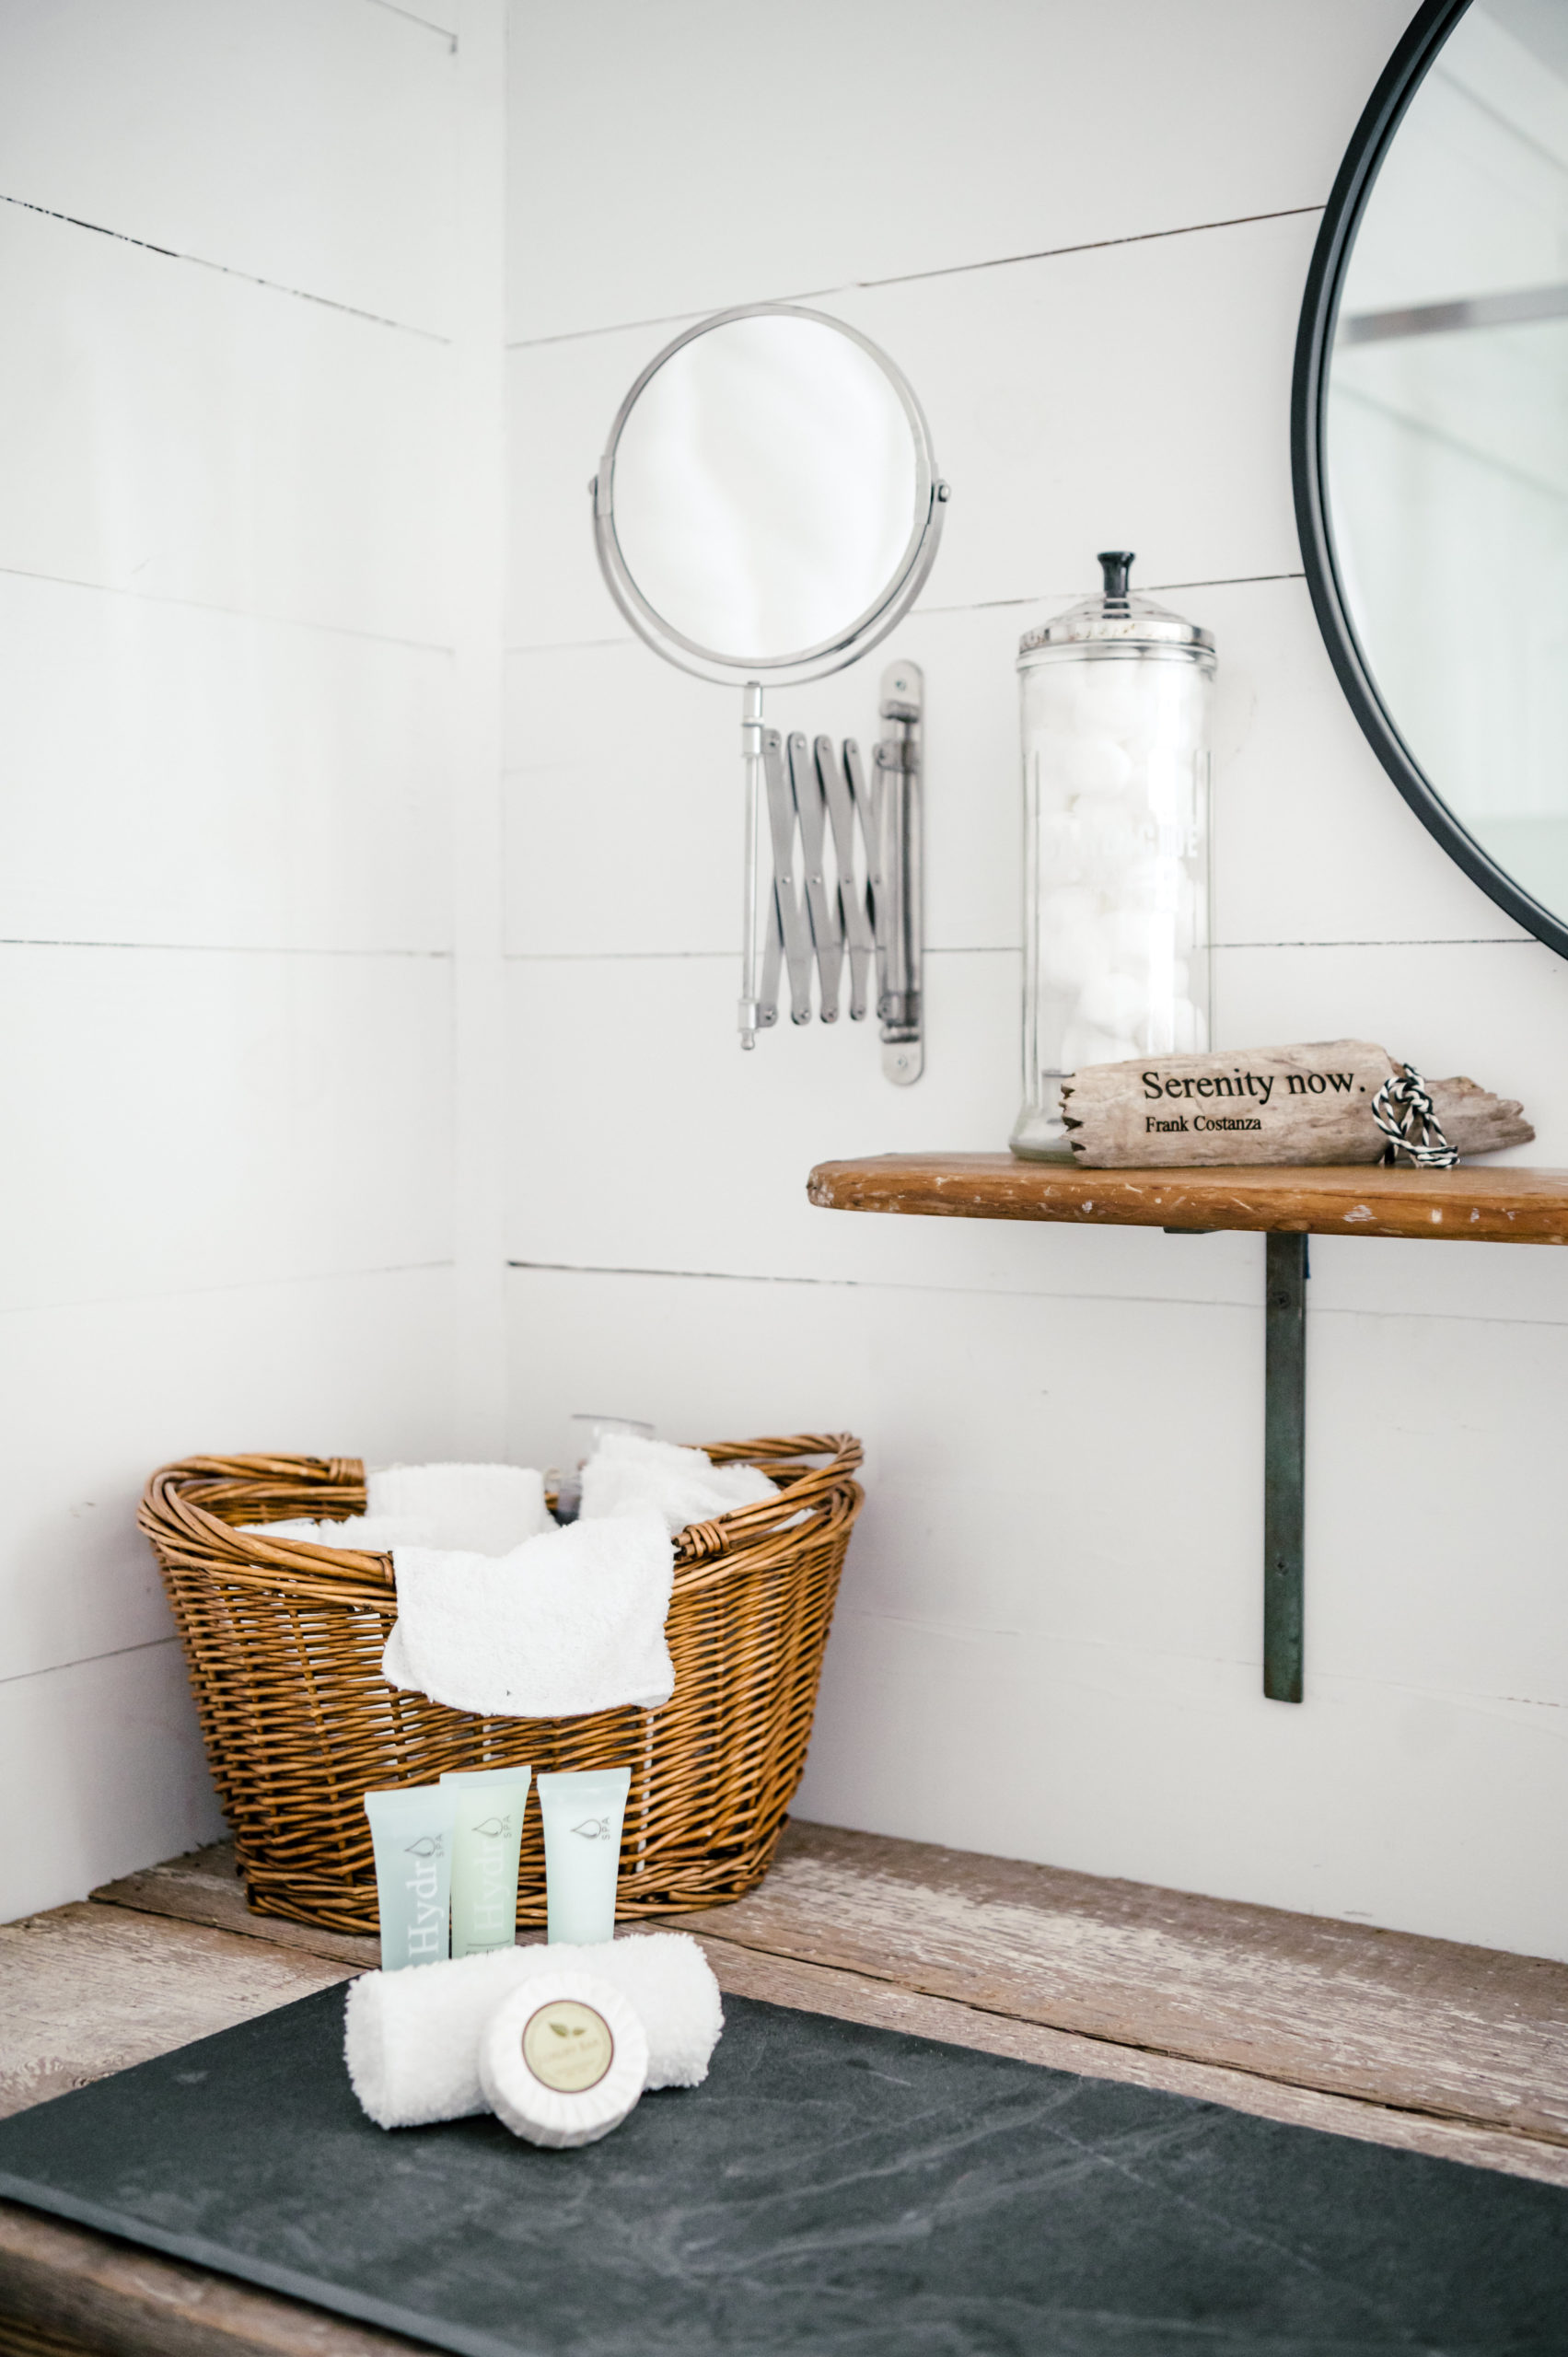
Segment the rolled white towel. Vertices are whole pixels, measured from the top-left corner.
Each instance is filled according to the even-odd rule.
[[[702,1947],[690,1933],[668,1932],[632,1935],[597,1945],[540,1945],[361,1977],[348,1992],[344,2049],[350,2080],[366,2115],[384,2128],[424,2125],[482,2113],[488,2108],[480,2084],[480,2057],[485,2026],[512,1991],[529,1978],[576,1965],[620,1989],[642,2021],[650,2053],[646,2087],[694,2086],[703,2080],[723,2026],[721,1992]]]
[[[424,1543],[436,1548],[499,1556],[554,1527],[545,1503],[542,1475],[535,1469],[507,1464],[399,1465],[369,1471],[366,1481],[367,1506],[370,1515],[411,1516],[429,1527]]]
[[[606,1433],[582,1471],[581,1517],[584,1521],[624,1515],[650,1507],[660,1512],[672,1537],[691,1523],[709,1520],[779,1495],[772,1482],[754,1464],[714,1465],[704,1452],[626,1434]]]

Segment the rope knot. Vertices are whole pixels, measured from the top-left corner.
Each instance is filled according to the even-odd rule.
[[[1452,1167],[1459,1162],[1458,1151],[1449,1144],[1422,1076],[1407,1062],[1376,1091],[1372,1109],[1374,1120],[1388,1142],[1382,1158],[1384,1165],[1397,1165],[1402,1155],[1414,1167]]]

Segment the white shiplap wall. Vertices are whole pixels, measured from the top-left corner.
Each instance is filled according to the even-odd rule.
[[[862,1218],[808,1211],[802,1184],[814,1159],[881,1149],[999,1146],[1016,1106],[1018,942],[1015,648],[1019,632],[1090,585],[1097,547],[1137,548],[1137,578],[1214,629],[1221,655],[1215,809],[1218,1038],[1234,1045],[1353,1031],[1527,1099],[1542,1162],[1568,1163],[1568,970],[1469,887],[1399,802],[1340,699],[1306,598],[1291,511],[1286,418],[1295,319],[1321,204],[1409,0],[514,0],[510,17],[509,412],[512,482],[505,802],[510,1446],[553,1456],[572,1408],[648,1415],[673,1435],[850,1426],[866,1439],[868,1494],[830,1653],[802,1810],[830,1820],[1557,1956],[1568,1955],[1568,1894],[1561,1870],[1568,1620],[1554,1446],[1568,1369],[1568,1255],[1327,1241],[1312,1248],[1307,1706],[1260,1697],[1261,1243]],[[731,1039],[739,823],[735,697],[678,676],[628,637],[596,577],[584,489],[621,391],[678,321],[724,303],[802,296],[865,329],[911,373],[956,493],[923,605],[889,644],[928,667],[930,1063],[912,1092],[885,1086],[869,1037],[787,1028],[744,1059]],[[784,725],[868,734],[878,659],[772,705]]]
[[[0,1919],[66,1898],[217,1829],[185,1677],[134,1503],[153,1465],[200,1449],[283,1448],[383,1455],[492,1445],[497,1354],[493,1147],[475,1056],[493,1056],[499,976],[493,888],[499,669],[503,30],[497,0],[16,0],[0,16],[0,267],[6,288],[4,434],[0,437],[0,1099],[7,1112],[0,1272],[0,1783],[17,1796],[0,1871]]]

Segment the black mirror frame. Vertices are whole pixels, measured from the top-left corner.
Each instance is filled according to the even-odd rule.
[[[1561,956],[1568,957],[1568,922],[1539,904],[1494,862],[1444,801],[1409,749],[1382,699],[1356,634],[1340,581],[1327,502],[1322,443],[1326,366],[1332,345],[1346,264],[1379,169],[1413,95],[1471,0],[1423,0],[1375,89],[1356,128],[1334,183],[1309,267],[1297,338],[1292,389],[1291,447],[1295,513],[1307,585],[1330,659],[1356,718],[1401,795],[1442,847],[1498,907]]]

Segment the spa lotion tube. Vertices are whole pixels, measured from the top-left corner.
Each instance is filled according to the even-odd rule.
[[[621,1839],[631,1771],[624,1769],[540,1774],[537,1779],[543,1821],[547,1871],[548,1942],[591,1945],[613,1939]]]
[[[440,1788],[456,1795],[451,1875],[451,1954],[454,1959],[513,1947],[516,1940],[519,1849],[532,1770],[527,1765],[473,1771],[446,1771]]]
[[[431,1785],[366,1792],[363,1801],[371,1828],[377,1875],[383,1971],[446,1960],[449,1952],[450,1879],[456,1797],[447,1786]]]

